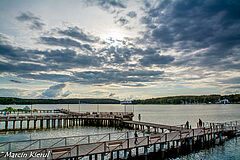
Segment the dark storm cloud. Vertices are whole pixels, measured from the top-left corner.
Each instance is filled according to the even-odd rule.
[[[45,90],[42,94],[41,98],[55,98],[62,95],[63,88],[67,85],[64,84],[56,84],[58,85],[54,85]]]
[[[133,18],[137,17],[137,13],[133,11],[129,11],[131,12],[128,12],[127,16],[131,18]]]
[[[141,59],[140,60],[141,65],[144,66],[151,66],[155,64],[156,65],[163,65],[171,63],[174,59],[172,56],[167,56],[156,54],[152,55],[147,55],[145,56]]]
[[[68,27],[68,29],[64,30],[58,30],[58,33],[64,35],[74,38],[75,38],[82,41],[89,42],[97,42],[101,39],[98,37],[94,36],[89,33],[86,33],[81,29],[77,27]]]
[[[45,24],[41,21],[41,19],[33,14],[34,13],[28,12],[24,12],[26,13],[21,13],[20,15],[16,17],[17,20],[21,22],[26,22],[30,23],[30,29],[37,30],[41,30]]]
[[[91,46],[88,44],[81,44],[80,42],[73,40],[69,38],[64,38],[48,37],[40,37],[40,43],[42,43],[47,45],[56,46],[60,46],[68,48],[71,47],[77,47],[82,49],[86,49],[90,51],[92,51],[93,50]]]
[[[165,0],[161,1],[157,1],[154,5],[149,4],[144,10],[147,14],[141,19],[142,24],[146,24],[147,30],[144,35],[145,43],[152,42],[164,49],[173,48],[178,52],[185,52],[181,60],[183,65],[194,65],[204,67],[212,67],[220,69],[224,69],[238,68],[230,61],[229,61],[223,65],[222,63],[227,58],[240,57],[239,50],[240,52],[240,35],[239,31],[240,27],[240,1],[222,0],[218,1],[214,0],[204,0],[188,1],[184,0],[172,1]],[[185,58],[185,54],[202,49],[207,49],[200,53],[191,57]],[[216,62],[221,62],[217,64]]]

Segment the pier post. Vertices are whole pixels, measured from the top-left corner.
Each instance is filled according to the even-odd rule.
[[[69,125],[69,118],[67,118],[66,121],[66,127],[70,126]]]
[[[47,118],[46,123],[47,128],[50,128],[50,119],[48,119]]]
[[[20,124],[20,129],[22,129],[22,125],[23,121],[21,119]]]
[[[148,151],[148,147],[146,145],[144,148],[144,155],[147,155]]]
[[[112,152],[114,151],[110,152],[110,159],[113,160],[113,153],[115,152]]]
[[[129,151],[128,158],[132,157],[132,152],[130,148]]]
[[[37,120],[34,120],[34,129],[36,129],[36,124]]]
[[[153,144],[153,152],[156,153],[156,144]]]
[[[89,160],[92,160],[92,155],[89,155]]]
[[[52,128],[55,128],[55,119],[52,119]]]
[[[8,121],[5,121],[5,130],[9,129],[8,128]]]
[[[62,127],[62,119],[58,119],[58,126],[61,127]]]
[[[119,151],[115,151],[117,152],[117,157],[115,158],[119,159]]]
[[[66,127],[66,119],[63,119],[63,127]]]
[[[101,160],[104,160],[104,156],[105,157],[103,152],[101,155]]]
[[[41,119],[40,122],[40,128],[43,128],[43,119]]]
[[[29,129],[29,126],[30,120],[27,120],[27,129]]]
[[[98,160],[98,154],[95,154],[94,157],[95,160]]]
[[[13,131],[15,128],[15,119],[13,122]]]
[[[72,126],[75,126],[75,118],[72,118]]]

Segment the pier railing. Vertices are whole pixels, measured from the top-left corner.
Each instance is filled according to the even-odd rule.
[[[22,151],[31,149],[35,149],[48,148],[63,146],[74,145],[86,143],[90,143],[104,141],[109,140],[109,141],[118,139],[125,138],[133,137],[133,131],[125,131],[123,132],[104,133],[100,134],[88,135],[72,136],[56,138],[34,139],[30,140],[12,141],[4,142],[0,142],[0,152],[13,152],[21,150]],[[137,133],[141,136],[145,135],[145,133],[138,132],[140,133]]]
[[[216,128],[231,127],[239,126],[240,124],[240,120],[234,120],[236,121],[223,122],[221,123],[217,122],[219,123],[211,122],[205,122],[205,126],[207,127]]]
[[[144,147],[151,148],[152,145],[155,151],[156,149],[156,144],[168,144],[172,142],[176,142],[177,143],[190,140],[193,141],[195,137],[205,137],[204,140],[208,139],[209,141],[209,136],[211,137],[210,139],[215,139],[219,138],[220,133],[224,133],[224,131],[235,131],[237,128],[239,131],[239,125],[229,126],[227,122],[223,127],[206,127],[190,129],[186,129],[178,131],[171,132],[165,133],[160,133],[153,135],[144,135],[143,133],[135,138],[133,132],[125,132],[109,133],[94,135],[75,136],[58,138],[40,139],[23,141],[5,142],[0,142],[1,147],[8,146],[7,150],[3,150],[3,152],[8,152],[9,150],[16,153],[25,153],[25,154],[33,152],[51,154],[47,159],[55,159],[75,157],[83,157],[88,156],[95,155],[95,157],[99,154],[113,156],[112,152],[123,150],[129,150],[140,147]],[[11,148],[13,144],[19,144],[23,147],[15,150]],[[49,139],[50,145],[37,147],[41,144],[46,143]],[[28,143],[28,145],[23,146],[24,141]],[[4,153],[0,154],[0,158],[4,156]],[[98,138],[93,138],[96,136]]]
[[[99,134],[101,135],[99,139],[95,141],[75,144],[73,143],[67,145],[59,146],[54,146],[54,145],[46,147],[40,148],[24,148],[24,150],[17,151],[16,153],[20,153],[24,152],[25,154],[30,152],[45,153],[49,153],[51,156],[47,159],[56,159],[72,157],[82,157],[86,156],[106,153],[110,153],[114,151],[122,150],[127,149],[132,149],[138,147],[150,146],[152,145],[169,142],[183,140],[190,138],[193,138],[198,136],[202,136],[214,133],[217,133],[223,131],[216,128],[215,129],[205,128],[198,128],[194,129],[191,129],[183,131],[185,132],[179,131],[168,133],[162,133],[158,135],[150,135],[146,136],[144,135],[137,137],[137,143],[136,141],[136,137],[133,136],[129,137],[128,132],[120,132],[115,134],[119,135],[114,137],[116,138],[111,139],[111,133],[105,134]],[[89,139],[85,137],[94,136],[96,135],[87,135],[85,136],[80,136],[79,142],[84,139]],[[67,138],[73,138],[71,137],[62,137],[62,139],[58,138],[56,143],[62,141]],[[30,141],[33,143],[37,143],[42,140]],[[107,140],[104,140],[103,136],[107,138]],[[76,139],[73,141],[76,142]]]

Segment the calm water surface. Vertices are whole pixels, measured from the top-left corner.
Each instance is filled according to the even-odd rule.
[[[141,121],[152,122],[163,124],[176,125],[185,124],[186,121],[189,121],[192,127],[196,127],[197,122],[200,117],[204,122],[222,122],[236,120],[240,120],[240,104],[215,105],[210,105],[127,105],[126,107],[127,111],[134,111],[135,116],[133,120],[138,120],[138,114],[141,114]],[[58,137],[77,135],[82,135],[100,133],[113,132],[117,130],[113,128],[101,127],[98,128],[94,127],[74,127],[76,128],[58,129],[53,129],[30,131],[19,132],[11,133],[12,132],[5,133],[1,133],[0,137],[0,141],[9,141],[27,139]],[[188,155],[177,158],[179,160],[193,160],[197,159],[216,160],[222,159],[231,160],[240,159],[240,137],[229,140],[222,146],[217,146],[209,150],[204,150],[197,153],[193,153]],[[124,106],[116,104],[80,104],[82,105],[74,104],[69,105],[61,104],[59,105],[32,105],[33,109],[59,109],[63,108],[78,112],[95,112],[99,110],[101,112],[124,112]],[[17,105],[10,105],[14,108],[22,108],[25,106]],[[6,107],[6,105],[0,105],[1,110]],[[1,128],[3,127],[1,123]]]

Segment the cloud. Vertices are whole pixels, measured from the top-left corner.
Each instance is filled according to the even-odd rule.
[[[46,66],[43,66],[38,64],[24,63],[11,64],[11,63],[0,62],[0,72],[11,73],[17,73],[15,74],[26,73],[40,71],[47,71],[50,69]]]
[[[65,48],[73,47],[77,47],[81,49],[86,49],[90,51],[92,51],[93,50],[91,46],[88,44],[81,44],[80,42],[73,40],[69,38],[64,38],[48,37],[40,37],[40,43],[46,44],[47,45],[56,46],[67,47]]]
[[[33,73],[19,75],[18,77],[29,79],[40,80],[44,80],[61,83],[68,82],[72,83],[89,84],[93,85],[104,84],[119,84],[124,86],[128,86],[137,87],[146,86],[143,84],[130,84],[128,83],[135,82],[133,83],[142,82],[160,81],[163,77],[163,71],[134,70],[125,71],[117,70],[109,70],[103,71],[105,70],[102,71],[90,71],[74,72],[73,71],[71,75],[57,74],[46,74],[42,73],[36,74],[31,74]]]
[[[16,89],[2,88],[0,88],[0,97],[22,97],[22,95],[25,91],[26,90]]]
[[[135,84],[122,84],[123,86],[132,87],[143,87],[148,85],[141,83],[137,83]]]
[[[104,95],[108,92],[102,91],[92,91],[88,93],[91,93],[89,94],[96,95]]]
[[[76,26],[74,27],[68,27],[68,29],[64,30],[59,29],[58,32],[60,34],[74,38],[75,38],[82,41],[89,42],[95,42],[95,43],[99,41],[101,39],[98,37],[94,36],[89,33],[84,33],[84,31]]]
[[[110,92],[109,97],[112,97],[116,95],[115,93],[111,93]]]
[[[41,30],[45,24],[44,24],[40,18],[36,16],[31,12],[24,12],[26,13],[21,13],[20,15],[16,17],[17,20],[21,22],[25,22],[29,23],[30,27],[29,25],[30,29],[35,30]]]
[[[17,83],[21,84],[22,83],[26,83],[21,81],[15,80],[9,80],[10,82]]]
[[[232,86],[226,88],[233,89],[240,89],[240,85],[236,85]]]
[[[62,83],[67,82],[78,82],[78,79],[73,76],[60,74],[46,74],[42,73],[36,74],[28,73],[30,74],[22,74],[17,77],[19,77],[28,79],[39,80],[44,80],[56,82]]]
[[[52,50],[45,50],[31,49],[31,50],[14,46],[7,41],[0,37],[0,54],[2,59],[0,62],[0,72],[20,74],[25,74],[37,72],[42,71],[56,71],[69,69],[76,68],[81,68],[95,66],[95,67],[100,66],[103,61],[104,61],[104,57],[100,57],[96,55],[92,52],[89,52],[93,55],[85,55],[70,49]],[[72,41],[56,41],[54,42],[46,40],[49,44],[56,45],[61,42],[63,46],[74,46],[70,42]],[[75,43],[76,46],[81,44]],[[81,45],[85,48],[86,46]]]
[[[224,82],[226,84],[240,84],[240,77],[232,77],[234,78],[225,79],[227,80],[222,80],[222,82]]]
[[[63,96],[61,97],[68,97],[72,92],[68,90],[69,91],[67,91],[61,95]]]
[[[42,93],[41,98],[55,98],[63,95],[65,96],[68,94],[62,94],[63,88],[67,85],[63,84],[59,84],[51,86]]]
[[[94,1],[96,0],[91,0],[87,2],[98,4],[97,5],[104,9],[109,9],[113,7],[116,8],[126,8],[126,5],[120,0],[102,0]]]
[[[158,71],[138,70],[130,70],[126,71],[116,70],[107,70],[105,71],[92,71],[78,72],[74,72],[73,74],[74,76],[79,78],[81,83],[92,84],[110,84],[121,83],[121,84],[133,82],[145,82],[156,81],[161,79],[164,72],[162,71]]]
[[[140,60],[141,65],[144,66],[151,66],[155,64],[156,65],[163,65],[171,63],[174,59],[174,58],[175,57],[162,55],[156,54],[152,55],[147,55],[145,56],[141,59]]]
[[[232,59],[240,56],[240,42],[238,31],[240,27],[240,19],[239,14],[240,2],[224,1],[210,1],[206,0],[198,1],[186,1],[184,0],[172,1],[165,0],[154,3],[148,3],[148,7],[144,7],[145,16],[141,17],[141,21],[146,27],[146,32],[143,32],[144,39],[142,39],[142,43],[145,44],[153,43],[153,45],[158,46],[164,51],[171,49],[174,49],[179,55],[183,55],[178,59],[175,58],[176,62],[175,65],[206,67],[210,69],[219,70],[233,69],[238,70],[240,62]],[[202,50],[196,54],[191,53]],[[181,63],[177,63],[179,59]]]
[[[18,47],[12,45],[11,42],[6,42],[8,41],[3,42],[3,39],[1,42],[2,37],[0,37],[0,55],[6,59],[12,61],[12,62],[27,61],[30,59],[33,61],[38,61],[40,57],[36,54],[32,54],[32,51],[30,50],[28,51],[22,48]]]
[[[125,17],[121,17],[114,23],[117,23],[123,26],[124,25],[128,24],[129,22]]]
[[[131,12],[128,12],[127,16],[131,18],[133,18],[137,17],[137,13],[133,11],[129,11]]]

